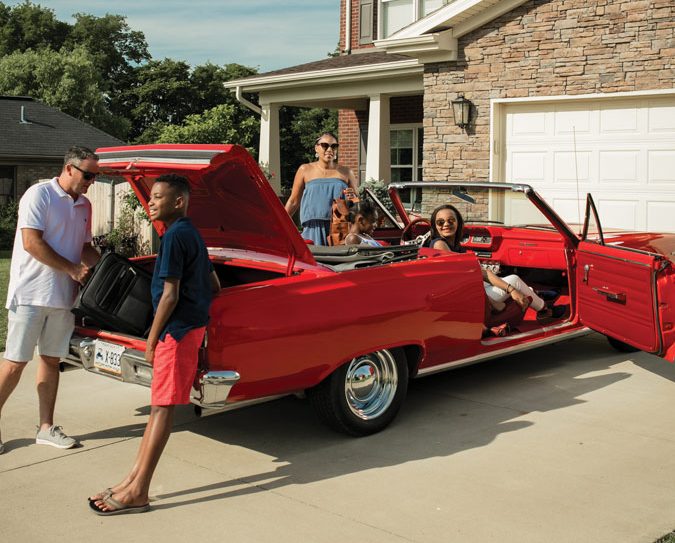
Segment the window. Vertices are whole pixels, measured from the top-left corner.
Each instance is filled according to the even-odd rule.
[[[391,182],[422,181],[423,151],[423,128],[418,125],[399,125],[399,127],[391,129],[390,134],[391,164]],[[406,208],[417,209],[421,203],[421,191],[413,189],[398,192]]]
[[[0,205],[4,205],[10,201],[15,199],[15,166],[0,166]]]
[[[380,0],[380,7],[379,12],[381,16],[380,38],[387,38],[397,31],[449,3],[452,0]]]

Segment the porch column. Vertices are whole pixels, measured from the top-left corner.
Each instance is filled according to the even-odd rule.
[[[370,96],[369,109],[367,150],[365,176],[366,180],[372,179],[382,181],[386,183],[390,182],[390,100],[388,95],[383,95],[379,94]]]
[[[269,182],[277,194],[280,194],[281,187],[280,170],[280,147],[279,143],[280,137],[279,130],[279,105],[270,103],[261,105],[262,110],[260,130],[259,163],[266,165],[268,172],[275,174]]]

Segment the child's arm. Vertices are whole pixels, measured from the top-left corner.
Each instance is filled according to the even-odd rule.
[[[145,359],[148,363],[152,364],[154,360],[155,349],[159,339],[160,334],[178,303],[180,280],[177,278],[166,278],[164,284],[164,289],[162,294],[154,317],[146,344]]]

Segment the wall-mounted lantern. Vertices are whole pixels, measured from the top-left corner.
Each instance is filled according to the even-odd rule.
[[[452,100],[451,102],[453,110],[455,124],[462,129],[466,128],[470,122],[471,110],[472,102],[465,98],[463,93],[459,93],[456,99]]]

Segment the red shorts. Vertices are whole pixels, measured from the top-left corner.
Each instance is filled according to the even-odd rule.
[[[151,404],[161,406],[185,404],[190,404],[190,393],[197,369],[199,348],[202,344],[205,332],[205,327],[200,327],[189,331],[180,341],[176,341],[171,335],[167,333],[164,340],[158,342],[155,352],[153,367],[153,376],[151,386]]]

